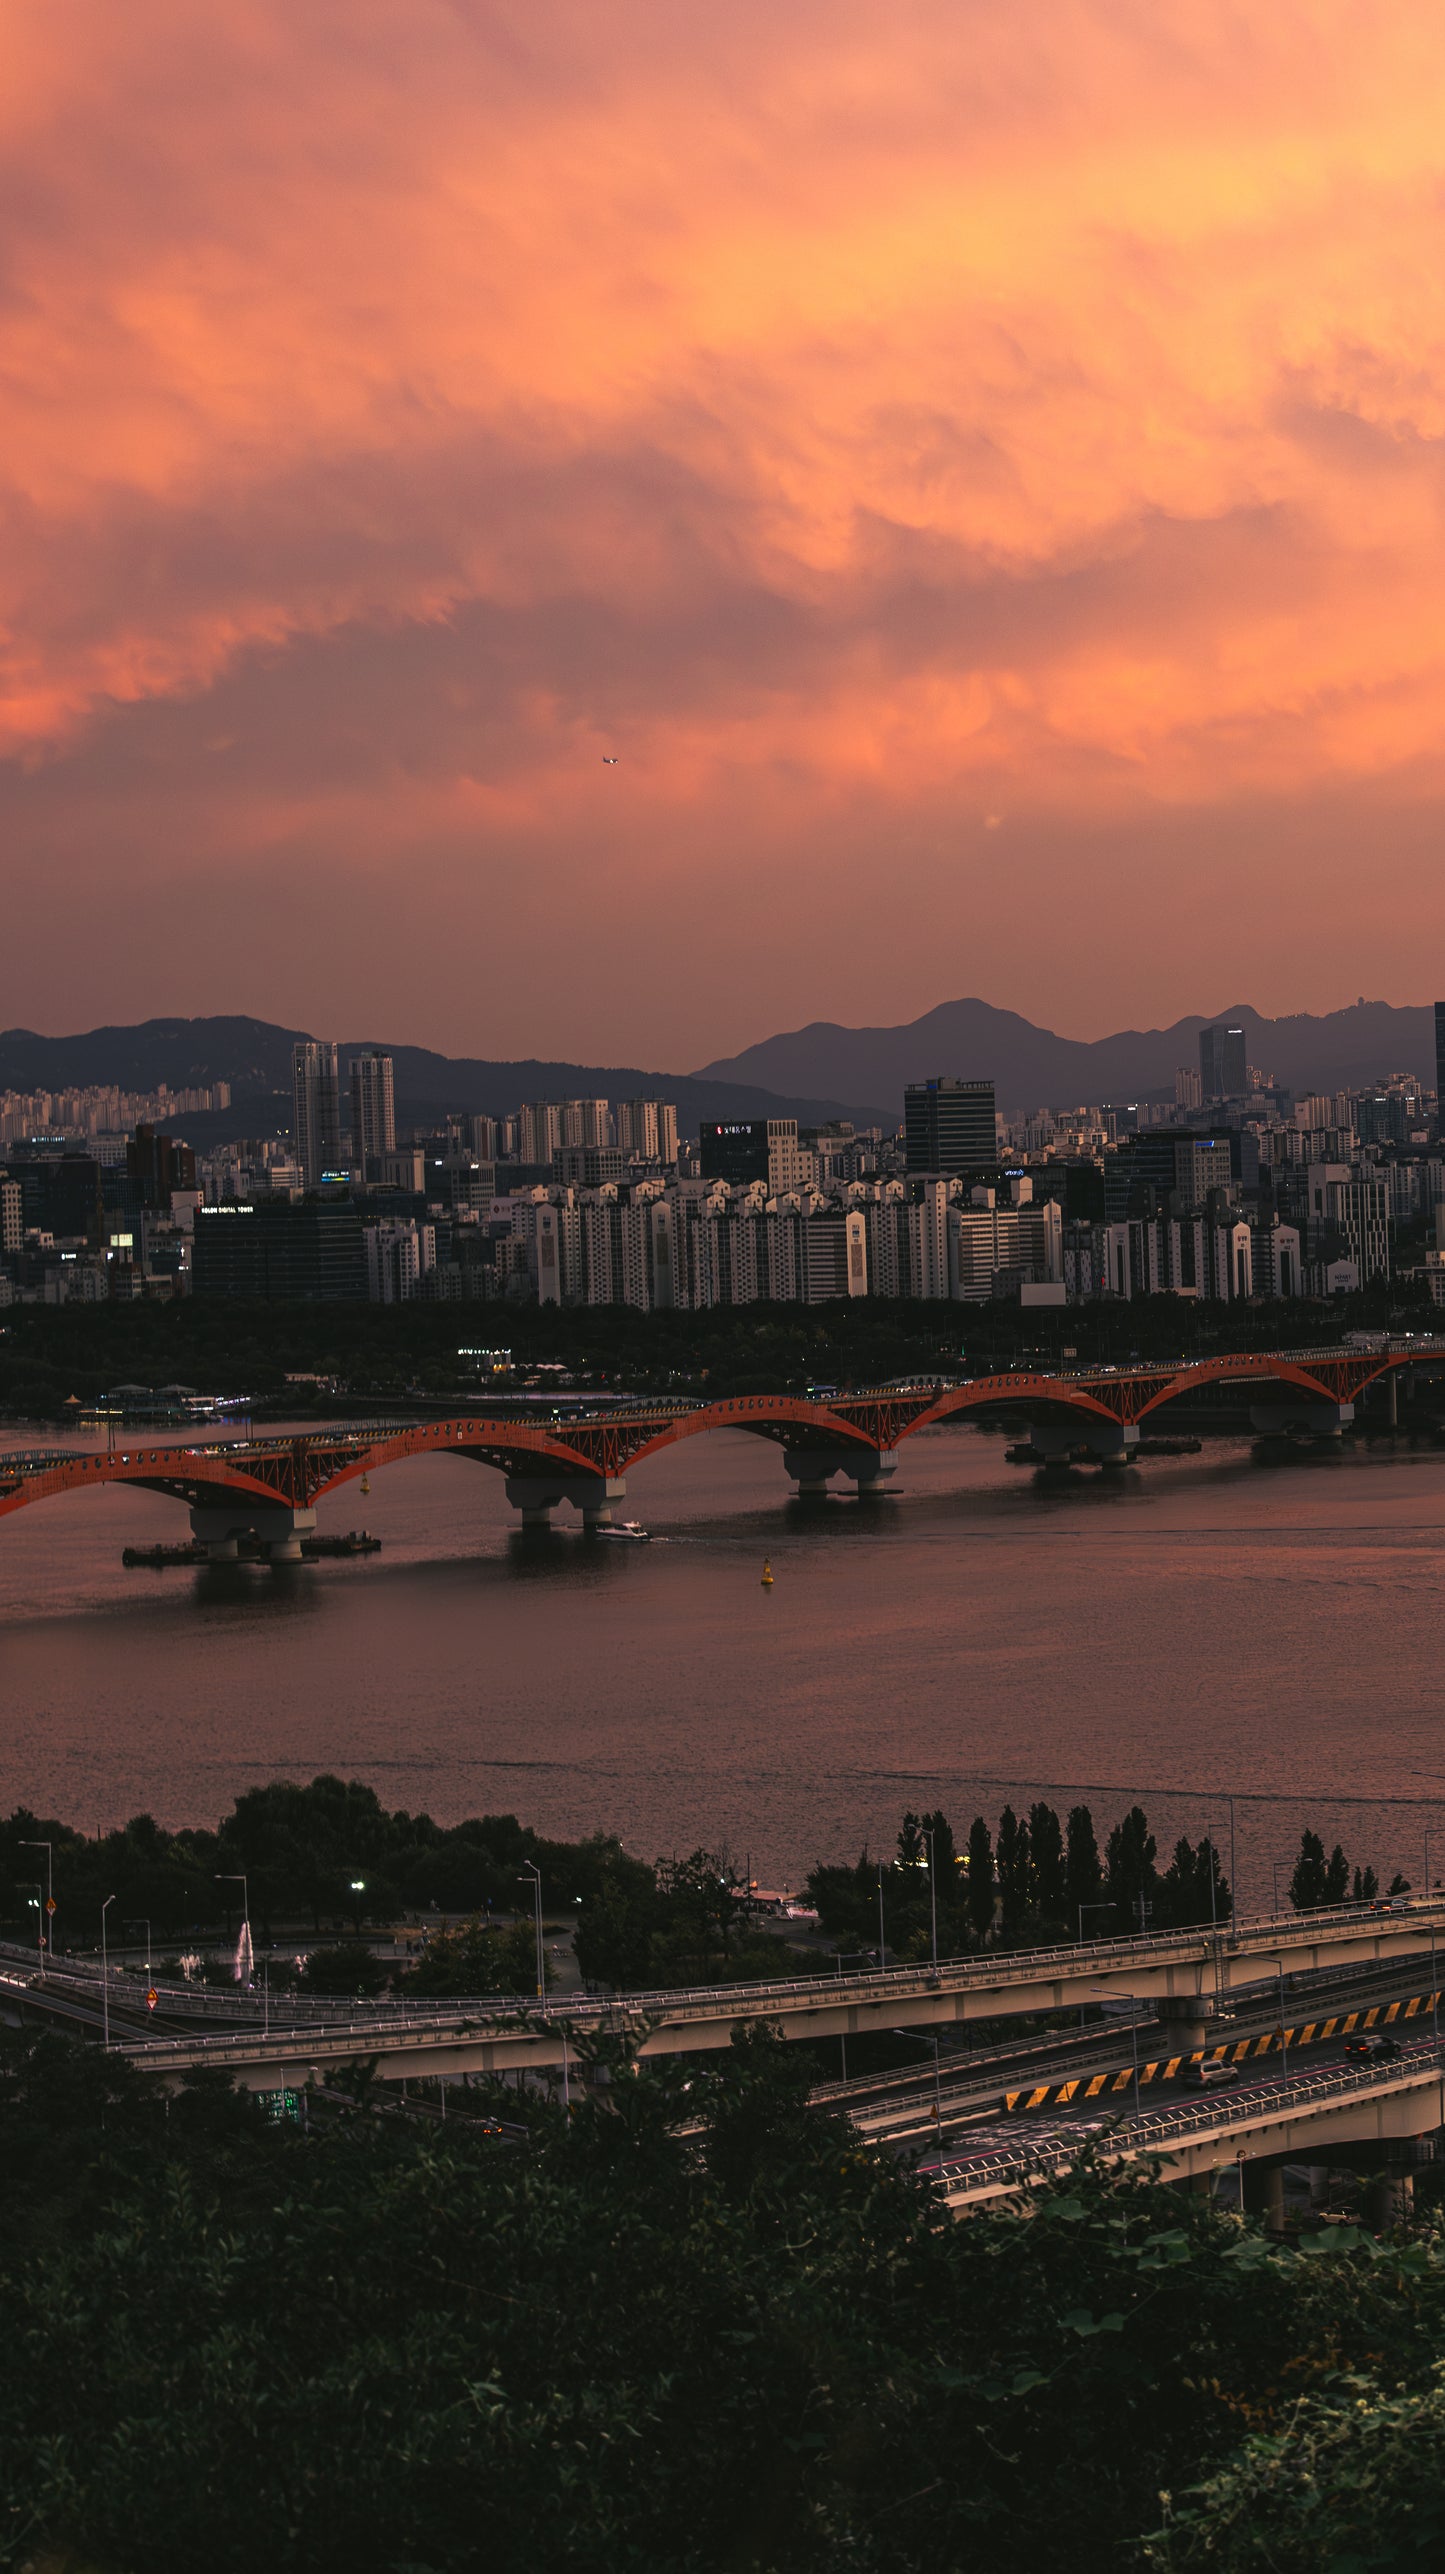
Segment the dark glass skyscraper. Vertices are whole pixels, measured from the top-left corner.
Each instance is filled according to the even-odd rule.
[[[1201,1030],[1199,1040],[1201,1084],[1205,1100],[1243,1097],[1249,1088],[1246,1054],[1246,1034],[1244,1028],[1217,1025]]]
[[[905,1142],[907,1171],[964,1177],[994,1168],[998,1158],[994,1084],[986,1080],[966,1080],[940,1076],[905,1088]]]
[[[1437,1104],[1437,1127],[1445,1133],[1445,1002],[1437,1001],[1434,1006]]]

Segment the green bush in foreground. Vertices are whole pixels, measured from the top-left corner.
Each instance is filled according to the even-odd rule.
[[[0,2563],[12,2569],[60,2558],[110,2574],[220,2574],[598,2567],[666,2574],[895,2574],[1068,2556],[1075,2567],[1417,2565],[1377,2553],[1384,2532],[1411,2544],[1440,2488],[1436,2359],[1445,2322],[1445,2267],[1432,2239],[1292,2254],[1139,2174],[1110,2181],[1086,2168],[1032,2212],[950,2222],[928,2189],[806,2103],[806,2071],[771,2038],[752,2033],[706,2072],[623,2060],[572,2116],[538,2106],[524,2146],[486,2135],[454,2111],[445,2129],[359,2115],[301,2134],[210,2081],[166,2102],[125,2066],[51,2038],[9,2041],[0,2059],[0,2446],[4,2491]],[[1408,2487],[1415,2520],[1383,2514],[1375,2463]],[[1260,2553],[1274,2511],[1276,2555]]]

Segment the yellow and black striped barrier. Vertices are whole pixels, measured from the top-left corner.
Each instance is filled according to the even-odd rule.
[[[1292,2049],[1382,2028],[1429,2011],[1445,1996],[1434,1991],[1285,2029],[1282,2042]],[[1132,2063],[1120,2069],[1002,2093],[1002,2106],[1008,2114],[1089,2101],[1131,2090],[1136,2075]],[[1139,2085],[1173,2079],[1187,2062],[1240,2065],[1280,2049],[1282,2036],[1277,2028],[1257,2037],[1141,2063],[1138,2069]]]

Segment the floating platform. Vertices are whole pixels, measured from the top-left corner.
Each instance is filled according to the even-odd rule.
[[[148,1547],[125,1547],[121,1561],[126,1568],[159,1569],[174,1566],[205,1565],[209,1559],[205,1545],[195,1540],[177,1544],[159,1544]],[[364,1530],[339,1535],[308,1535],[300,1538],[301,1552],[304,1560],[370,1555],[381,1551],[383,1541]],[[237,1561],[259,1563],[268,1560],[260,1543],[239,1539]]]

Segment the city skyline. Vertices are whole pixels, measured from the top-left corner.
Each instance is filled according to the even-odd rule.
[[[492,1052],[524,1053],[544,1016],[567,1027],[569,1054],[683,1065],[818,1015],[896,1021],[960,984],[1084,1034],[1237,986],[1240,953],[1263,959],[1272,1008],[1325,1007],[1397,983],[1401,916],[1422,953],[1441,942],[1437,452],[1445,360],[1415,281],[1435,270],[1444,28],[1418,4],[1378,21],[1333,0],[1215,16],[1178,5],[875,13],[850,0],[701,21],[637,0],[621,23],[563,4],[521,34],[498,0],[353,14],[248,0],[219,20],[79,6],[28,26],[6,69],[11,303],[0,494],[10,527],[0,608],[14,641],[0,711],[9,933],[27,973],[0,1013],[57,1026],[190,1003],[474,1042],[481,961]],[[63,893],[73,934],[46,935]]]

